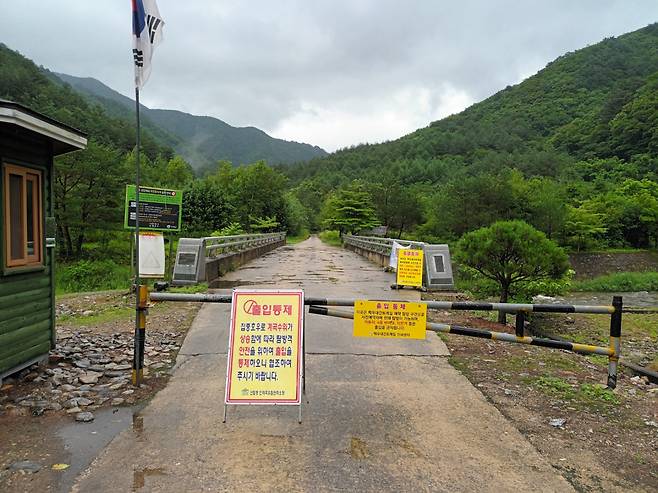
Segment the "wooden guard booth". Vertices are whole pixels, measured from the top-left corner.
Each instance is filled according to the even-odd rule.
[[[86,134],[15,103],[0,99],[0,243],[0,383],[3,378],[47,357],[56,340],[55,325],[55,290],[54,275],[55,253],[55,229],[53,195],[53,158],[58,155],[85,148],[87,143]]]

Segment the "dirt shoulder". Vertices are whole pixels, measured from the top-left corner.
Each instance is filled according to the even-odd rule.
[[[497,407],[552,465],[558,469],[578,491],[658,491],[658,386],[622,371],[615,391],[606,390],[607,358],[593,356],[588,357],[558,350],[451,335],[440,335],[451,351],[450,363],[458,369]],[[551,315],[549,320],[536,318],[531,323],[553,332],[560,327],[568,327],[561,335],[592,343],[602,342],[601,321],[593,321],[591,317]],[[486,312],[432,312],[433,321],[514,333],[513,325],[503,326],[492,321]],[[654,323],[644,319],[628,323],[632,328],[624,342],[628,350],[642,348],[640,356],[649,361],[654,359],[651,343],[655,329]]]
[[[51,351],[48,363],[26,369],[14,378],[5,379],[0,390],[0,490],[23,491],[68,490],[61,479],[71,469],[78,469],[93,459],[91,455],[96,448],[93,435],[99,434],[98,440],[109,440],[108,433],[118,426],[116,416],[128,415],[165,386],[181,345],[200,306],[193,304],[156,304],[150,308],[147,323],[144,384],[137,389],[130,383],[134,324],[134,298],[118,292],[104,292],[65,296],[57,299],[57,347]],[[75,438],[77,425],[81,435],[91,434],[88,445],[79,454],[72,450],[61,430],[65,428]],[[93,431],[85,426],[96,426],[100,431]]]

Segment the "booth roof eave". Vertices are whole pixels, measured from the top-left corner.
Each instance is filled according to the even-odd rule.
[[[52,140],[53,144],[53,151],[54,155],[60,155],[77,150],[86,148],[87,144],[87,135],[76,129],[30,109],[18,103],[0,99],[0,123],[14,125],[44,136]]]

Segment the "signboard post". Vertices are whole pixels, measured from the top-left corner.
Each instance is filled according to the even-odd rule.
[[[415,249],[398,249],[396,282],[397,286],[404,286],[417,287],[421,288],[423,283],[423,250]]]
[[[178,190],[173,190],[148,187],[140,187],[140,217],[140,230],[163,231],[180,231],[182,212],[182,192]],[[136,186],[127,184],[126,189],[124,220],[124,229],[134,229],[136,220]]]
[[[354,307],[354,315],[353,336],[358,337],[419,339],[426,339],[427,308],[426,304],[401,301],[378,301],[356,300]]]
[[[299,422],[301,422],[301,402],[303,370],[303,338],[304,294],[302,290],[259,290],[237,289],[233,291],[226,382],[224,414],[224,423],[226,419],[227,405],[299,405]]]

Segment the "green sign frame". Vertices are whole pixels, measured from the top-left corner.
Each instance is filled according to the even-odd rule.
[[[182,191],[152,187],[140,186],[140,230],[169,232],[180,231],[182,220]],[[136,194],[136,185],[126,185],[124,216],[124,229],[135,230]]]

